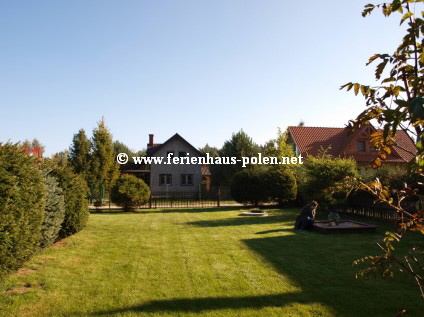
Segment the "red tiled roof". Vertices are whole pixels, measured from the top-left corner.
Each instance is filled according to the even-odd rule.
[[[346,128],[315,127],[295,126],[291,126],[287,128],[293,139],[301,154],[308,154],[314,156],[316,156],[321,148],[328,149],[327,153],[333,156],[338,156],[342,149],[343,143],[348,135]]]
[[[327,153],[333,156],[345,156],[344,151],[347,144],[352,141],[351,137],[352,135],[347,128],[317,127],[291,126],[287,128],[291,137],[298,148],[299,152],[304,156],[309,155],[316,156],[321,148],[325,150],[327,149]],[[412,140],[405,131],[400,130],[395,134],[396,144],[393,148],[393,154],[388,157],[386,162],[403,163],[411,161],[417,153],[417,150]],[[376,154],[375,152],[361,153],[360,152],[351,154],[356,161],[361,162],[368,162],[375,158]]]

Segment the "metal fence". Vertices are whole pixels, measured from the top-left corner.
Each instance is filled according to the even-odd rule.
[[[398,215],[395,209],[387,207],[347,207],[339,209],[338,208],[337,212],[356,215],[361,216],[377,219],[385,221],[394,221],[397,219]]]
[[[222,202],[227,203],[231,198],[229,195],[229,190],[226,188],[217,188],[207,191],[197,191],[193,192],[183,191],[164,191],[152,192],[148,203],[140,208],[200,208],[221,207]]]

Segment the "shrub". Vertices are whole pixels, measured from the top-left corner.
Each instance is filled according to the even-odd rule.
[[[44,178],[46,193],[46,197],[45,214],[41,229],[42,236],[40,245],[44,248],[49,246],[55,242],[58,237],[59,232],[65,216],[65,203],[63,191],[60,187],[55,177],[47,175],[45,175]]]
[[[300,193],[304,201],[317,200],[321,206],[328,207],[332,206],[340,202],[344,195],[340,192],[338,197],[337,197],[324,190],[334,186],[348,176],[354,177],[358,177],[358,172],[356,167],[356,163],[353,159],[335,158],[324,152],[315,157],[308,156],[303,165],[299,179],[301,179],[301,183],[299,187]]]
[[[44,216],[44,210],[45,202],[43,178],[37,166],[36,160],[29,155],[19,146],[8,143],[4,144],[0,144],[0,260],[0,277],[9,271],[17,268],[33,254],[39,249],[41,234],[41,226]]]
[[[135,207],[141,206],[149,201],[150,194],[150,190],[146,183],[141,179],[129,174],[124,174],[117,180],[115,185],[111,191],[111,200],[119,206],[123,206],[125,210],[129,210]]]
[[[243,170],[234,174],[231,180],[230,185],[230,189],[232,197],[234,200],[240,203],[254,205],[252,206],[257,206],[265,202],[265,196],[263,192],[263,186],[265,183],[259,174],[258,170]]]
[[[280,204],[295,199],[297,189],[295,177],[290,170],[276,167],[271,167],[266,169],[257,168],[252,170],[244,170],[237,173],[233,176],[230,187],[231,193],[234,200],[241,203],[257,206],[269,202],[277,202]]]
[[[74,173],[72,171],[69,167],[57,167],[52,171],[52,175],[56,177],[61,188],[63,189],[65,205],[65,214],[63,223],[59,232],[59,237],[62,238],[69,236],[83,229],[87,222],[89,214],[87,197],[88,195],[88,188],[86,183],[81,176]]]
[[[280,205],[286,202],[294,200],[296,198],[297,190],[297,186],[296,179],[294,175],[290,169],[284,168],[275,167],[271,167],[264,172],[263,176],[265,180],[265,184],[264,185],[266,190],[265,194],[268,200],[269,201],[276,202],[280,204]]]

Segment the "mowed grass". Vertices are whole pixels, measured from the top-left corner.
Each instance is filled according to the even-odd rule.
[[[320,233],[292,231],[296,210],[271,210],[269,217],[239,217],[239,210],[208,209],[202,210],[158,210],[136,213],[92,214],[86,229],[38,255],[25,265],[25,269],[11,275],[0,286],[0,316],[255,316],[393,316],[403,308],[407,309],[407,316],[423,316],[424,304],[413,282],[398,277],[388,280],[356,280],[354,276],[356,268],[352,267],[352,261],[365,255],[378,253],[375,243],[381,239],[387,229],[383,223],[376,234],[325,235]]]

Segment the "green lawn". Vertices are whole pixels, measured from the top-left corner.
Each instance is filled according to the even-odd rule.
[[[352,261],[362,256],[378,252],[375,242],[380,240],[386,229],[381,223],[377,234],[326,235],[312,232],[294,232],[292,227],[296,212],[288,210],[272,210],[269,217],[238,217],[239,210],[206,209],[202,210],[159,210],[128,213],[92,214],[86,229],[34,258],[19,272],[11,275],[0,287],[0,316],[219,316],[392,316],[404,307],[408,310],[407,316],[423,316],[424,301],[418,297],[418,291],[412,281],[400,279],[355,281]]]

